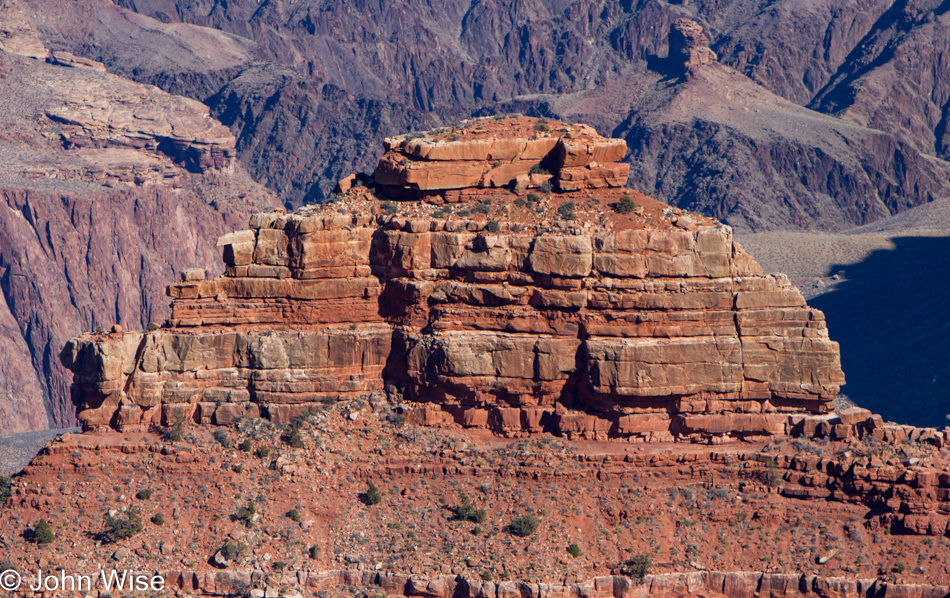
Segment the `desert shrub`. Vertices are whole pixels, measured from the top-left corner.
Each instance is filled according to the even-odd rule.
[[[98,335],[102,335],[105,334],[105,331],[101,325],[96,327],[94,330],[94,334]]]
[[[546,121],[539,120],[534,127],[535,131],[546,132],[552,130]]]
[[[254,518],[257,512],[253,502],[248,502],[247,506],[241,507],[232,515],[232,520],[242,523],[246,528],[252,528],[254,523]]]
[[[319,558],[320,551],[320,547],[317,545],[312,545],[308,550],[308,555],[310,559],[315,559]]]
[[[164,525],[165,521],[164,515],[163,514],[159,512],[154,515],[151,519],[152,523],[156,525]]]
[[[577,558],[583,553],[577,543],[573,543],[568,546],[567,551],[572,557]]]
[[[184,414],[178,413],[175,418],[173,426],[164,434],[164,438],[166,441],[179,442],[184,438]]]
[[[537,530],[540,525],[540,521],[537,516],[530,514],[524,514],[514,518],[508,526],[509,533],[519,537],[526,537],[531,535]]]
[[[366,492],[360,497],[363,503],[370,506],[378,504],[382,501],[382,493],[374,483],[370,482]]]
[[[492,220],[488,222],[486,227],[489,232],[496,233],[500,230],[500,223],[496,220]]]
[[[468,521],[481,524],[485,522],[487,515],[486,509],[478,509],[473,502],[463,497],[463,501],[461,505],[457,506],[451,508],[455,520]]]
[[[551,180],[545,180],[541,185],[539,190],[543,193],[551,193],[553,189],[553,185]]]
[[[383,211],[388,214],[395,214],[398,210],[398,206],[393,202],[389,200],[383,201],[382,207]]]
[[[482,214],[488,214],[490,211],[490,204],[480,203],[472,208],[472,212]]]
[[[305,448],[305,441],[299,426],[295,422],[286,433],[284,436],[284,441],[293,448]]]
[[[220,549],[222,556],[229,561],[234,561],[239,558],[246,548],[244,544],[229,539],[226,544]]]
[[[258,453],[259,457],[264,458],[268,457],[271,453],[271,452],[270,448],[266,446],[262,446],[258,451]]]
[[[12,481],[10,477],[4,476],[0,476],[0,506],[2,506],[11,498],[12,494]]]
[[[621,214],[628,214],[633,212],[637,210],[638,205],[628,194],[623,194],[616,206],[616,211]]]
[[[242,451],[245,452],[250,452],[252,448],[252,444],[250,440],[251,439],[244,439],[246,440],[242,441],[238,448]]]
[[[567,202],[558,207],[557,211],[560,216],[565,219],[569,220],[573,220],[576,218],[575,211],[576,206],[575,206],[574,202]]]
[[[762,474],[762,478],[764,483],[771,487],[776,487],[782,484],[783,478],[782,474],[778,469],[776,460],[769,460],[766,465],[766,470]]]
[[[279,572],[283,571],[286,566],[286,562],[282,561],[275,561],[273,564],[273,569],[278,572]]]
[[[629,577],[638,582],[642,582],[646,576],[651,572],[652,564],[652,557],[650,553],[646,552],[642,552],[636,554],[631,558],[622,563],[620,570],[621,575]]]
[[[109,542],[115,542],[122,539],[126,539],[131,537],[142,531],[143,527],[142,519],[137,509],[130,507],[124,514],[120,514],[114,517],[107,513],[104,518],[104,529],[101,535],[104,541]]]
[[[299,523],[302,519],[301,515],[297,509],[292,509],[286,513],[287,517],[293,521]]]
[[[227,431],[219,428],[214,431],[213,434],[214,439],[218,442],[225,448],[230,448],[230,440]]]
[[[40,546],[44,546],[53,542],[56,538],[49,523],[44,519],[39,519],[32,528],[31,541]]]
[[[160,327],[157,323],[153,322],[150,322],[147,327],[147,330],[151,332],[154,331],[158,330]]]
[[[153,494],[152,490],[148,488],[143,488],[136,493],[136,498],[140,500],[147,500],[151,498]]]
[[[527,198],[529,202],[533,202],[534,203],[538,202],[541,198],[538,194],[532,191],[528,193]]]
[[[523,198],[519,197],[515,199],[514,204],[518,207],[525,207],[527,202]]]
[[[530,174],[536,174],[549,175],[552,173],[540,163],[536,163],[538,164],[533,165],[530,170]]]

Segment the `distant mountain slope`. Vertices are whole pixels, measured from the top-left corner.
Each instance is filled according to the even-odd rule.
[[[234,138],[227,128],[210,118],[204,105],[105,73],[102,66],[65,54],[54,54],[53,64],[6,50],[38,49],[28,25],[9,12],[0,11],[0,46],[0,123],[0,327],[0,434],[73,424],[74,416],[67,375],[57,357],[65,341],[81,332],[118,325],[141,330],[151,321],[163,322],[169,306],[163,288],[187,267],[218,269],[219,251],[214,245],[217,234],[242,226],[250,213],[277,204],[273,193],[252,181],[234,157]]]
[[[869,61],[860,50],[881,36],[906,4],[882,0],[729,0],[713,3],[585,0],[533,1],[497,0],[447,0],[431,3],[301,0],[233,0],[225,4],[208,0],[118,0],[118,4],[159,20],[211,27],[254,41],[255,57],[266,62],[249,68],[209,96],[206,78],[189,90],[183,80],[138,70],[127,75],[202,99],[237,135],[242,159],[254,176],[280,192],[292,203],[323,199],[341,175],[370,167],[377,155],[363,153],[347,139],[378,140],[389,134],[448,123],[472,111],[497,112],[520,104],[518,100],[544,94],[546,103],[520,103],[538,115],[553,106],[550,98],[592,93],[602,98],[626,81],[652,77],[668,52],[667,34],[672,23],[685,15],[701,23],[720,59],[774,93],[794,103],[831,111],[838,105],[820,100],[855,79],[847,74]],[[900,102],[888,104],[889,124],[852,117],[853,122],[891,134],[882,147],[851,148],[863,163],[841,166],[837,156],[823,156],[807,134],[790,133],[794,151],[748,147],[749,139],[738,140],[707,121],[700,104],[689,107],[703,130],[675,131],[673,136],[690,140],[686,147],[674,143],[664,157],[648,156],[646,168],[657,172],[630,182],[652,185],[669,200],[727,218],[738,227],[844,229],[932,199],[942,185],[942,165],[923,165],[921,157],[935,153],[934,143],[919,143],[916,129],[905,132],[899,113],[918,114],[929,100],[902,93]],[[67,26],[47,17],[45,38],[88,52],[123,73],[123,61],[76,39]],[[643,128],[615,130],[638,105],[591,122],[606,134],[636,136]],[[725,181],[715,164],[733,162],[739,155],[748,164],[746,185]],[[854,183],[857,201],[838,216],[828,210],[803,209],[799,197],[808,196],[805,205],[841,206]],[[688,150],[691,144],[701,144],[708,164],[695,169],[696,160],[672,158],[672,151]],[[813,170],[827,167],[830,181],[817,181],[813,172],[803,180],[797,169]],[[916,19],[905,37],[926,36],[927,23]],[[753,185],[759,203],[752,214],[742,208]],[[902,180],[901,161],[907,155],[910,163],[904,170],[920,172]],[[865,182],[849,181],[858,168]],[[708,191],[717,197],[698,200],[696,196]],[[869,209],[868,202],[882,204],[887,210]],[[697,194],[680,190],[686,184],[696,187]],[[939,118],[930,125],[930,137],[939,127]],[[875,200],[868,199],[871,188],[882,194]],[[793,111],[790,122],[802,117],[802,111]],[[53,0],[30,0],[37,7]]]

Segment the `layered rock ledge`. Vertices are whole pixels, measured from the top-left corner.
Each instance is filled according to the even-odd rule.
[[[488,188],[510,188],[517,192],[550,184],[563,191],[625,186],[630,170],[629,164],[620,163],[627,151],[626,141],[604,138],[588,125],[572,125],[553,120],[512,117],[490,117],[463,121],[459,126],[387,138],[384,145],[386,150],[374,174],[375,179],[389,194],[409,198],[437,197],[452,201]]]
[[[821,312],[808,307],[784,276],[767,276],[733,239],[731,229],[707,218],[674,214],[668,207],[637,194],[640,206],[625,218],[602,215],[596,223],[577,205],[598,206],[600,191],[550,196],[535,209],[549,215],[557,201],[560,222],[519,223],[516,205],[480,204],[485,218],[466,210],[448,214],[426,203],[415,203],[409,216],[379,213],[391,208],[361,188],[337,204],[293,214],[260,214],[250,219],[250,228],[221,237],[227,270],[224,277],[206,281],[201,271],[168,288],[173,314],[165,328],[143,333],[119,333],[74,339],[62,352],[63,363],[74,372],[73,394],[83,426],[127,429],[186,419],[220,425],[259,415],[283,423],[330,400],[388,391],[418,404],[411,417],[422,423],[486,427],[509,435],[547,430],[572,437],[710,440],[732,436],[785,435],[807,415],[829,413],[842,378],[837,345],[829,339]],[[490,219],[491,210],[503,209],[507,220]]]

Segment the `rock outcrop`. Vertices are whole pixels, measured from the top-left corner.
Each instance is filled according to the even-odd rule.
[[[389,194],[405,195],[405,189],[421,197],[434,192],[447,199],[459,199],[462,189],[510,187],[517,192],[540,187],[549,182],[562,191],[624,186],[630,170],[629,164],[618,163],[627,154],[624,140],[603,138],[587,125],[569,125],[556,121],[500,117],[466,120],[458,127],[386,138],[384,145],[386,150],[374,174],[375,179]]]
[[[409,218],[377,213],[381,205],[364,193],[346,204],[289,215],[263,214],[252,217],[249,229],[223,236],[225,277],[203,281],[204,272],[187,273],[183,282],[169,287],[173,312],[165,329],[142,333],[119,333],[72,340],[62,353],[62,362],[76,374],[73,393],[84,426],[129,429],[186,418],[219,425],[258,415],[285,422],[336,397],[352,397],[394,386],[420,405],[415,417],[430,425],[448,421],[510,433],[548,430],[571,436],[661,439],[786,434],[793,414],[827,413],[842,381],[836,344],[829,340],[821,313],[811,309],[784,277],[767,276],[733,240],[730,228],[711,220],[657,211],[589,221],[572,213],[582,198],[594,202],[603,190],[548,196],[551,201],[574,198],[557,209],[563,223],[522,224],[504,207],[512,221],[450,216],[426,203],[411,204],[418,213]],[[491,149],[481,142],[443,146],[405,143],[414,152],[453,152],[455,157],[478,157]],[[564,164],[582,161],[623,144],[603,143],[568,153]],[[478,205],[499,209],[504,196]]]
[[[716,53],[709,48],[709,40],[703,31],[702,26],[698,23],[689,19],[682,18],[674,22],[670,29],[669,36],[669,49],[668,60],[677,67],[688,70],[693,67],[715,62],[717,58]]]

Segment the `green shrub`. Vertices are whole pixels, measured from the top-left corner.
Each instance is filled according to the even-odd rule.
[[[183,439],[184,435],[183,431],[184,427],[184,416],[182,413],[178,413],[175,418],[173,426],[164,434],[164,438],[166,441],[179,442]]]
[[[620,570],[621,575],[629,577],[638,582],[642,582],[646,576],[651,572],[652,564],[652,557],[650,553],[646,552],[642,552],[636,554],[631,558],[622,563]]]
[[[567,202],[558,207],[557,211],[559,215],[563,218],[568,220],[572,220],[576,219],[575,210],[576,206],[575,206],[574,202]]]
[[[152,523],[156,525],[164,525],[165,521],[164,515],[163,514],[159,512],[154,515],[151,519]]]
[[[253,502],[249,502],[247,506],[239,508],[232,516],[233,520],[241,523],[248,528],[252,528],[254,524],[254,518],[256,514],[256,508]]]
[[[97,326],[94,331],[94,334],[98,335],[102,335],[105,334],[105,331],[101,325]]]
[[[258,451],[258,453],[259,457],[264,458],[268,457],[269,456],[271,452],[270,448],[266,446],[262,446]]]
[[[614,210],[621,214],[628,214],[636,211],[639,206],[628,194],[623,194]]]
[[[577,558],[583,553],[577,543],[573,543],[568,546],[567,551],[572,557]]]
[[[238,447],[241,451],[246,452],[250,452],[252,449],[252,444],[250,440],[251,439],[245,439]]]
[[[488,214],[490,211],[490,206],[484,203],[480,203],[472,208],[472,212],[482,214]]]
[[[532,514],[525,514],[512,519],[512,520],[508,527],[508,531],[512,534],[519,537],[526,537],[532,535],[538,528],[540,524],[538,517]]]
[[[549,175],[552,173],[540,163],[536,163],[538,164],[533,165],[530,170],[530,174],[536,174]]]
[[[475,523],[484,523],[488,514],[485,509],[478,509],[473,502],[463,497],[463,501],[461,505],[453,507],[450,509],[454,514],[454,520],[467,521]]]
[[[56,538],[49,523],[44,519],[39,519],[34,525],[32,529],[32,534],[31,541],[40,546],[44,546],[53,542]]]
[[[4,476],[0,476],[0,508],[11,498],[12,494],[12,482],[11,478]]]
[[[320,547],[317,545],[312,545],[308,550],[308,554],[310,559],[316,560],[319,556],[320,552]]]
[[[282,572],[286,566],[286,562],[282,561],[275,561],[273,564],[273,569],[278,572]]]
[[[382,493],[374,483],[370,482],[367,491],[361,496],[363,503],[370,506],[378,504],[382,501]]]
[[[538,202],[541,198],[538,194],[532,191],[528,193],[527,197],[528,201],[534,203]]]
[[[537,131],[543,132],[547,132],[551,130],[550,126],[547,123],[539,122],[535,125],[534,129]]]
[[[104,518],[104,530],[101,535],[104,541],[109,542],[115,542],[122,539],[126,539],[131,537],[142,531],[143,527],[142,519],[137,509],[131,508],[124,513],[114,517],[110,514],[106,514]]]
[[[287,517],[293,521],[298,523],[301,522],[302,518],[298,510],[296,509],[292,509],[286,513]]]
[[[547,194],[553,192],[553,185],[551,180],[546,180],[541,184],[540,189],[541,192]]]
[[[294,424],[285,435],[284,439],[287,444],[293,448],[305,448],[305,443],[304,438],[298,426]]]
[[[778,469],[776,460],[769,460],[766,465],[766,470],[763,474],[763,480],[769,487],[776,487],[780,486],[783,480],[783,474]]]
[[[391,215],[396,213],[398,210],[398,206],[393,201],[387,200],[382,203],[382,208],[384,212]]]
[[[496,220],[490,220],[487,224],[486,228],[489,232],[496,233],[500,230],[500,223]]]
[[[142,488],[144,489],[139,490],[137,494],[136,493],[136,498],[140,500],[147,500],[151,498],[153,493],[152,489],[146,488]]]
[[[527,202],[523,198],[519,197],[517,198],[516,198],[514,202],[517,207],[525,207]]]
[[[154,331],[158,330],[160,327],[157,323],[153,322],[150,322],[147,327],[147,330],[151,332]]]
[[[229,561],[234,561],[239,558],[246,548],[244,544],[229,539],[221,549],[221,553],[224,558]]]

